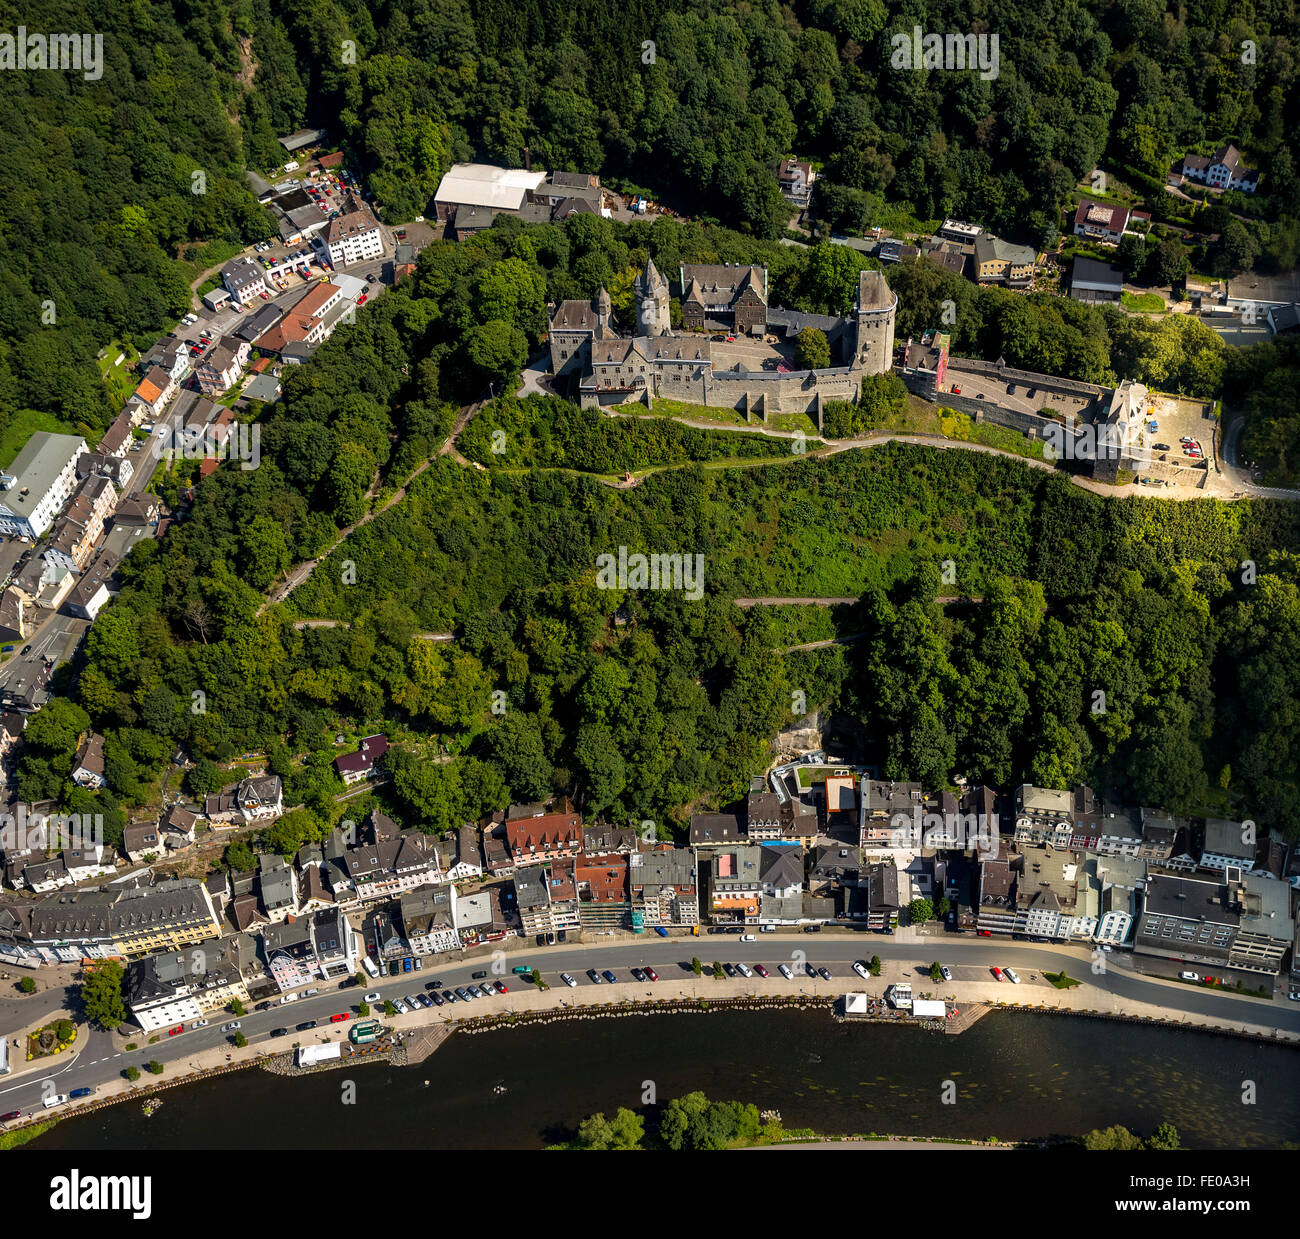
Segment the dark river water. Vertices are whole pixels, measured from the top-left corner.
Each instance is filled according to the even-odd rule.
[[[1268,1148],[1300,1139],[1300,1051],[1238,1039],[1124,1023],[1033,1014],[993,1013],[955,1038],[910,1027],[836,1023],[825,1012],[721,1012],[585,1021],[451,1038],[424,1064],[402,1070],[379,1064],[292,1080],[254,1070],[165,1091],[165,1104],[148,1120],[134,1102],[64,1122],[28,1147],[51,1149],[293,1149],[344,1122],[378,1148],[535,1148],[567,1138],[583,1116],[640,1104],[650,1081],[660,1101],[695,1090],[780,1111],[784,1124],[829,1134],[880,1133],[1011,1139],[1069,1136],[1117,1123],[1146,1135],[1165,1118],[1175,1123],[1186,1148]],[[955,1084],[955,1104],[943,1104],[944,1081]]]

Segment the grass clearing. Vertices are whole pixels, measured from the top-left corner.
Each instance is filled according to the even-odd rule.
[[[1165,301],[1156,293],[1143,293],[1137,294],[1124,291],[1121,294],[1121,304],[1124,309],[1134,312],[1149,313],[1155,313],[1164,312],[1167,308]]]

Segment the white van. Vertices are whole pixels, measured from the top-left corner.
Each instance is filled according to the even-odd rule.
[[[298,1000],[300,996],[296,993],[290,993],[282,996],[280,1000],[280,1005],[284,1005]]]
[[[361,961],[363,967],[367,974],[373,978],[377,978],[380,974],[378,968],[372,959],[368,955],[362,957]]]
[[[43,1101],[43,1108],[48,1109],[66,1103],[69,1099],[67,1095],[62,1094],[58,1094],[47,1098]]]

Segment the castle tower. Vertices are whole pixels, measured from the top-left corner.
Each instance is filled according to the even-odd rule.
[[[657,270],[652,260],[648,259],[645,269],[637,278],[634,287],[634,293],[637,305],[637,334],[651,336],[668,335],[671,330],[669,303],[669,290],[667,282]]]
[[[595,334],[596,339],[605,339],[614,337],[611,300],[607,291],[602,284],[599,290],[595,305],[596,306],[597,326]]]
[[[896,294],[890,289],[881,273],[875,270],[863,270],[860,275],[856,314],[854,359],[850,364],[871,374],[882,374],[892,368],[895,322],[898,302]]]

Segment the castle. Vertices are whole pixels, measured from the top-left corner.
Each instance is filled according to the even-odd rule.
[[[750,421],[766,422],[769,414],[810,414],[820,430],[826,400],[856,401],[863,376],[885,373],[892,365],[897,298],[878,271],[862,271],[854,313],[844,318],[809,314],[770,307],[766,267],[732,265],[687,265],[679,268],[682,329],[671,327],[669,285],[650,259],[635,281],[636,336],[622,335],[615,326],[608,292],[601,287],[595,301],[565,300],[551,314],[549,334],[551,365],[559,389],[575,387],[582,407],[614,405],[636,400],[649,404],[656,397],[739,410]],[[739,340],[771,344],[791,341],[807,326],[824,331],[838,364],[821,370],[795,371],[785,367],[778,349],[744,352],[756,369],[737,356],[742,350],[714,344],[709,333],[725,332]]]

